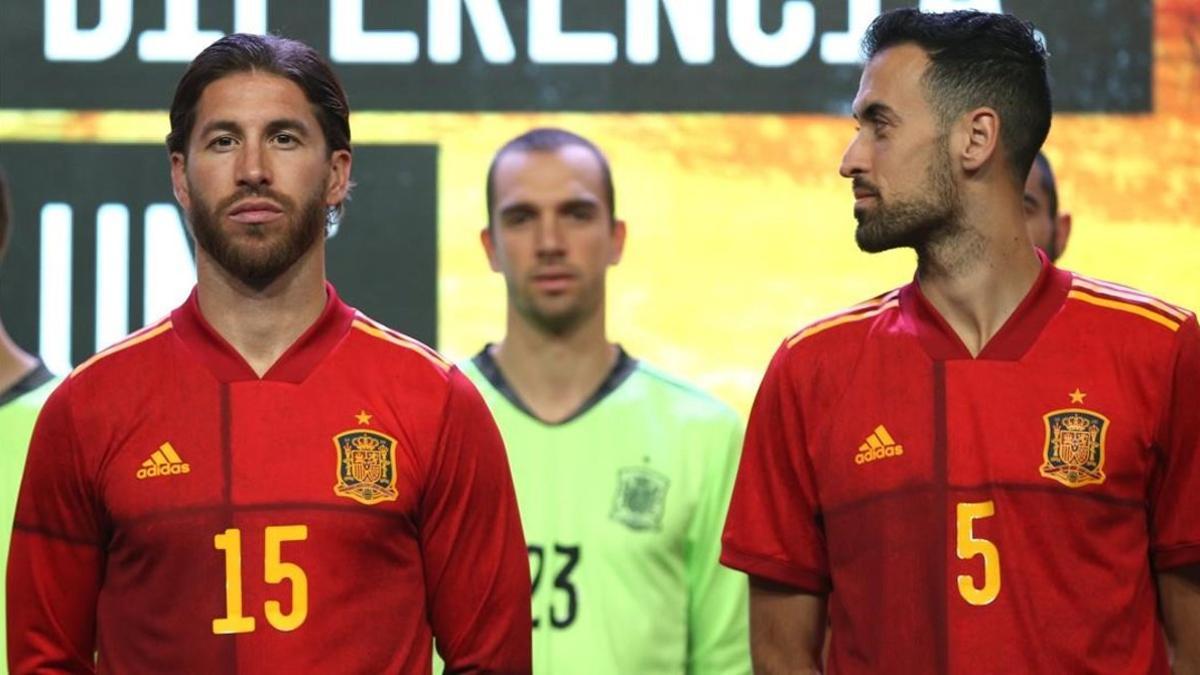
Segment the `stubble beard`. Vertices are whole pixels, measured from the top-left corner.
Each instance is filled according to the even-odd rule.
[[[947,139],[943,137],[937,154],[926,170],[925,194],[909,199],[900,199],[888,204],[880,194],[873,209],[854,210],[858,225],[855,234],[857,246],[865,252],[874,253],[903,247],[914,248],[920,256],[933,245],[946,240],[962,229],[962,212],[961,197],[950,168]]]
[[[256,290],[263,290],[294,265],[323,236],[326,226],[326,211],[320,188],[315,190],[298,209],[294,201],[269,189],[243,190],[212,207],[192,188],[192,200],[188,215],[197,246],[204,250],[225,272],[247,286]],[[254,197],[269,198],[283,207],[285,220],[282,235],[270,231],[280,227],[277,223],[244,225],[239,223],[232,225],[240,230],[236,237],[229,234],[222,228],[221,215],[237,202]],[[265,247],[239,244],[236,238],[250,238],[260,243],[274,236],[277,240]]]
[[[528,323],[541,333],[556,336],[564,336],[572,333],[581,325],[603,304],[601,292],[594,288],[581,289],[580,294],[570,302],[560,306],[545,306],[550,303],[539,302],[532,291],[523,293],[510,285],[509,292],[509,301],[520,316]]]

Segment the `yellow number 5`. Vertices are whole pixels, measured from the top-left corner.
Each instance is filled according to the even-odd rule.
[[[264,612],[269,625],[281,631],[291,631],[303,624],[307,616],[308,590],[306,574],[297,564],[281,561],[282,542],[306,540],[308,534],[306,525],[290,525],[286,526],[269,526],[265,528],[264,563],[264,578],[267,583],[276,584],[286,580],[291,582],[291,613],[284,614],[280,602],[275,600],[265,601]],[[241,561],[241,531],[235,527],[214,536],[214,547],[225,552],[226,592],[226,616],[212,621],[214,634],[246,633],[255,630],[255,618],[243,615]]]
[[[983,587],[976,587],[972,575],[958,575],[957,581],[960,594],[971,605],[980,606],[992,603],[998,595],[1001,585],[1001,573],[999,553],[995,545],[989,540],[976,538],[973,533],[974,520],[993,516],[995,512],[994,502],[990,500],[983,502],[957,504],[957,557],[965,560],[982,555],[984,567]]]

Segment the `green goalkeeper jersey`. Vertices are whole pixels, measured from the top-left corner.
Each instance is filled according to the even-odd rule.
[[[11,388],[0,394],[0,563],[6,567],[15,507],[30,439],[37,416],[43,404],[58,383],[44,366],[40,364],[37,368],[25,376]],[[0,582],[0,638],[5,635],[5,586]],[[0,639],[0,672],[7,672],[6,640]]]
[[[532,582],[533,655],[534,673],[609,674],[750,673],[746,576],[719,566],[720,536],[743,437],[740,419],[731,409],[710,396],[620,352],[615,367],[596,393],[573,416],[558,424],[547,424],[534,417],[514,394],[486,349],[461,367],[486,399],[505,440],[527,541]]]

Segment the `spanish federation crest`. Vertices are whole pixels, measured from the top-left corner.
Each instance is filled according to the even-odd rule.
[[[648,468],[640,467],[631,467],[618,470],[618,484],[610,517],[635,530],[660,530],[665,504],[665,497],[669,483],[668,477]]]
[[[334,487],[334,492],[339,496],[348,497],[367,505],[371,505],[383,501],[393,501],[397,499],[395,464],[395,450],[397,442],[394,438],[375,431],[364,429],[354,429],[336,435],[333,440],[338,453],[338,464],[337,468],[338,482]]]
[[[1105,443],[1109,420],[1104,416],[1092,411],[1081,409],[1063,409],[1044,414],[1046,434],[1044,453],[1044,464],[1039,468],[1042,476],[1056,480],[1069,487],[1075,488],[1090,484],[1102,484],[1106,478],[1103,468],[1105,457]]]

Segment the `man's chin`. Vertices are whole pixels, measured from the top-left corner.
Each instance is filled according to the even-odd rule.
[[[882,252],[903,246],[903,244],[891,238],[883,236],[878,227],[874,227],[872,223],[864,223],[861,218],[855,233],[856,245],[864,252],[871,253],[877,253]]]

